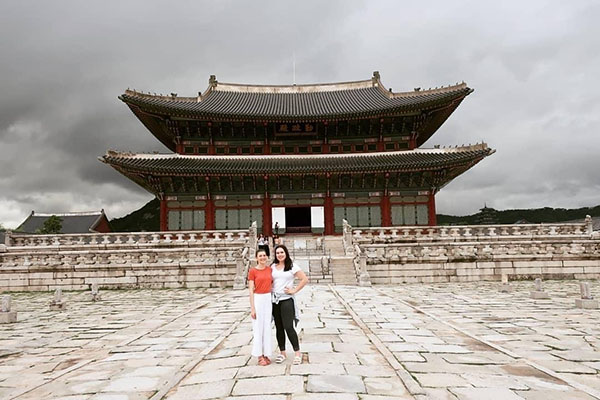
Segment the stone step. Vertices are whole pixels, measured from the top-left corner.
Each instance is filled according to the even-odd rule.
[[[357,285],[357,281],[353,258],[352,256],[339,256],[337,257],[332,257],[330,264],[330,271],[333,277],[333,282],[337,284]]]

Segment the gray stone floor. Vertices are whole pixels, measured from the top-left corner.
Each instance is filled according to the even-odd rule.
[[[343,286],[308,286],[299,296],[303,313],[299,327],[304,360],[301,366],[292,366],[290,357],[284,364],[261,367],[250,357],[251,325],[246,291],[218,290],[164,290],[102,291],[102,302],[90,302],[90,293],[65,292],[66,311],[49,311],[50,293],[15,294],[12,301],[20,317],[17,324],[0,325],[0,399],[214,399],[363,399],[367,400],[402,399],[600,399],[600,310],[581,310],[573,307],[579,291],[576,281],[544,282],[550,300],[535,300],[528,298],[533,282],[512,283],[513,292],[499,293],[499,283],[422,284],[366,288]],[[592,282],[592,293],[599,298],[599,282]]]

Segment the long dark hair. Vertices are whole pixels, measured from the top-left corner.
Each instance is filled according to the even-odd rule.
[[[277,260],[276,253],[278,248],[282,248],[284,250],[286,257],[284,261],[284,271],[288,271],[292,269],[292,267],[293,263],[291,258],[290,257],[289,252],[286,246],[284,245],[276,245],[274,249],[274,255],[275,255],[273,263],[278,265],[279,261],[278,258]]]

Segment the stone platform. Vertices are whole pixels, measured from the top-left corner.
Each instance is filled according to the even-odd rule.
[[[52,293],[13,293],[13,308],[19,312],[19,322],[0,326],[0,399],[205,399],[220,398],[243,399],[361,399],[370,400],[413,399],[600,399],[600,311],[574,308],[580,291],[576,281],[545,281],[544,288],[552,297],[543,301],[529,298],[533,282],[511,282],[512,293],[499,293],[499,282],[364,287],[311,285],[298,295],[303,312],[299,327],[304,360],[301,366],[291,366],[291,357],[282,365],[259,366],[250,358],[251,326],[246,291],[215,289],[182,289],[102,291],[102,302],[91,302],[89,292],[66,292],[63,299],[70,305],[65,311],[47,311]],[[592,295],[599,297],[599,282],[592,282]]]

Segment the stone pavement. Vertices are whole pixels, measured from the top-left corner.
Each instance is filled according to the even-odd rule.
[[[52,293],[15,293],[13,306],[19,313],[19,323],[0,326],[0,399],[215,399],[363,399],[367,400],[402,399],[600,399],[600,310],[580,310],[573,307],[579,291],[576,281],[561,281],[544,283],[550,300],[529,299],[534,282],[513,282],[514,292],[499,293],[499,283],[422,284],[366,288],[347,286],[309,286],[298,295],[303,311],[299,327],[304,364],[291,366],[291,356],[284,364],[261,367],[250,357],[251,327],[246,291],[197,289],[102,291],[102,302],[90,302],[90,292],[66,292],[67,310],[48,311]],[[592,282],[592,294],[598,298],[598,282]]]

